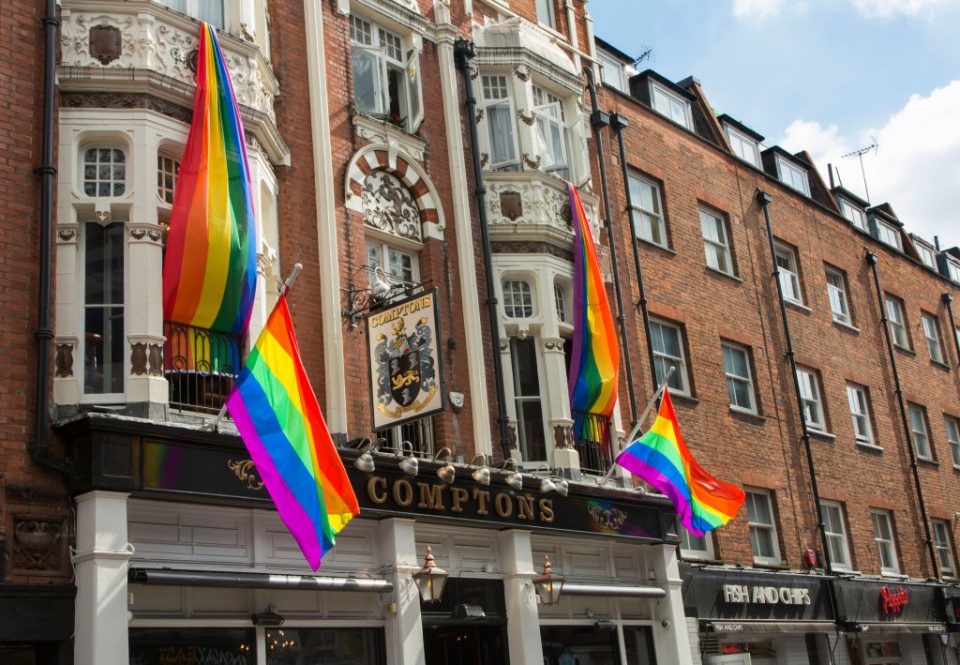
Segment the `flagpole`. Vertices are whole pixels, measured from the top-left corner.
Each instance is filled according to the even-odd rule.
[[[662,395],[668,384],[670,379],[676,368],[671,366],[661,382],[660,386],[648,402],[644,410],[625,441],[631,442],[638,433],[642,425],[646,420],[657,401]],[[612,476],[616,468],[616,464],[612,461],[610,467],[599,483],[601,485],[605,484]],[[616,455],[612,458],[616,460]]]
[[[303,268],[302,264],[298,262],[293,267],[291,273],[282,286],[278,294],[278,300],[284,297],[296,281]],[[226,400],[218,413],[216,420],[213,426],[214,432],[219,432],[220,425],[227,411]]]

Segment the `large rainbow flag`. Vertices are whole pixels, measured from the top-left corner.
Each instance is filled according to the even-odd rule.
[[[317,569],[325,552],[333,547],[336,535],[359,511],[356,497],[329,433],[316,398],[303,367],[286,300],[286,295],[282,295],[254,346],[227,402],[227,407],[275,505],[281,518],[299,545],[312,569]]]
[[[585,428],[595,427],[598,420],[583,418],[586,413],[609,417],[617,400],[619,365],[619,350],[613,318],[608,302],[599,261],[589,224],[577,189],[568,182],[574,240],[573,306],[574,328],[568,383],[576,433],[592,440],[607,440],[603,432],[583,432]]]
[[[200,29],[193,119],[177,180],[163,271],[164,318],[170,321],[223,332],[243,333],[248,325],[256,288],[256,230],[249,169],[240,114],[221,50],[214,29],[204,22]]]
[[[694,535],[699,536],[727,523],[738,511],[746,496],[739,487],[716,480],[700,466],[689,451],[680,432],[668,390],[665,388],[656,420],[648,431],[622,451],[616,460],[618,464],[648,482],[671,499],[684,526]]]

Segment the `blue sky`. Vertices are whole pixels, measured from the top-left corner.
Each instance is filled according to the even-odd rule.
[[[652,59],[642,64],[675,81],[690,75],[697,77],[715,110],[728,113],[767,137],[767,145],[778,143],[791,150],[809,149],[826,177],[827,160],[838,166],[845,186],[863,195],[859,164],[840,155],[877,140],[879,151],[864,158],[872,202],[890,201],[909,229],[927,236],[940,234],[946,245],[960,244],[960,102],[960,0],[594,0],[588,4],[597,35],[631,55],[652,47]]]

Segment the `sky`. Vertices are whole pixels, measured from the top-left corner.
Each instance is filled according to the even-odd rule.
[[[939,235],[943,248],[960,245],[960,0],[592,0],[588,5],[597,36],[634,57],[652,48],[651,56],[639,68],[651,68],[675,82],[693,74],[717,113],[727,113],[764,136],[766,146],[777,144],[792,152],[808,150],[827,182],[827,163],[833,163],[845,188],[863,197],[866,193],[859,159],[842,155],[877,143],[878,147],[862,157],[871,204],[889,202],[908,230],[930,240]]]

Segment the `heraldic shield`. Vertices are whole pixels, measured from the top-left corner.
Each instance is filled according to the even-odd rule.
[[[412,350],[390,360],[390,392],[394,400],[402,407],[408,407],[415,402],[421,390],[420,352]]]

